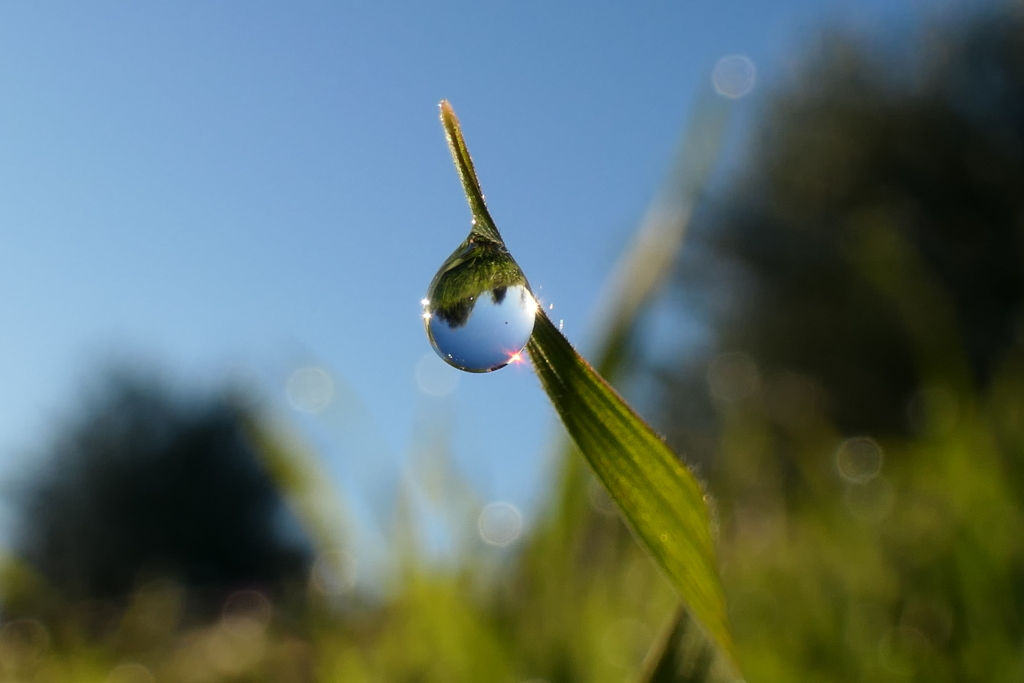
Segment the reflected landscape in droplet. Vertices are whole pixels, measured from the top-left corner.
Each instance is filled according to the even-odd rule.
[[[517,358],[531,336],[538,306],[520,269],[502,245],[477,238],[470,238],[444,263],[431,284],[424,302],[424,319],[428,336],[435,350],[441,358],[454,367],[470,372],[488,372],[501,368]]]
[[[529,339],[534,326],[536,303],[530,293],[523,285],[486,291],[467,300],[468,314],[463,323],[460,318],[446,319],[434,311],[427,324],[428,334],[435,349],[442,358],[451,365],[470,372],[485,372],[498,369],[506,365],[522,351]]]

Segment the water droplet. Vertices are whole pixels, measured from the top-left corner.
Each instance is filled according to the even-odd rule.
[[[524,275],[503,244],[474,233],[443,264],[428,289],[423,316],[428,336],[435,350],[441,358],[454,367],[470,372],[490,372],[518,360],[532,333],[538,306]]]

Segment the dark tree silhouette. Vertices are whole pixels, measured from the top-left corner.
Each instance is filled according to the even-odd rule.
[[[813,385],[816,398],[842,432],[900,436],[912,429],[907,408],[924,381],[921,348],[914,341],[916,313],[928,314],[936,300],[951,312],[952,325],[929,330],[963,351],[970,386],[984,389],[995,367],[1018,342],[1024,289],[1024,19],[1020,11],[1008,9],[924,35],[913,51],[873,50],[841,35],[826,36],[791,82],[766,99],[743,175],[708,201],[696,221],[681,264],[677,290],[693,310],[701,311],[715,334],[715,352],[740,351],[755,360],[765,386],[781,378],[767,399],[769,413],[801,392],[785,389]],[[711,403],[704,374],[713,356],[664,373],[668,384],[663,425],[683,451],[709,453]],[[917,279],[941,294],[928,299],[894,284],[887,292],[878,280],[897,282],[914,268]],[[901,261],[879,245],[903,245]]]
[[[71,424],[58,428],[48,456],[20,495],[21,523],[15,549],[66,599],[109,598],[127,595],[141,577],[167,576],[183,583],[203,599],[218,600],[228,591],[243,586],[257,586],[273,591],[305,577],[310,563],[309,541],[285,530],[288,512],[274,483],[260,465],[258,454],[246,436],[245,423],[252,417],[243,403],[228,396],[189,400],[180,399],[158,383],[123,373],[114,376]]]

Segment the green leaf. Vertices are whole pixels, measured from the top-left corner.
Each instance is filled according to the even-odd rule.
[[[710,514],[702,486],[663,441],[586,362],[545,315],[540,314],[527,349],[542,384],[574,442],[598,476],[639,539],[673,582],[695,618],[700,622],[730,660],[734,650],[726,618],[724,595],[718,575],[716,554],[710,528]]]
[[[734,649],[727,621],[724,594],[719,577],[708,502],[700,483],[661,438],[573,348],[549,318],[540,310],[527,350],[543,386],[570,436],[605,487],[637,537],[673,583],[696,621],[703,627],[727,661],[735,667]],[[474,229],[490,240],[501,241],[500,234],[491,218],[455,113],[447,102],[441,102],[441,120],[473,215]]]
[[[440,105],[441,117],[449,147],[474,219],[470,237],[477,236],[502,244],[503,240],[487,209],[482,191],[455,112],[447,101],[442,101]]]

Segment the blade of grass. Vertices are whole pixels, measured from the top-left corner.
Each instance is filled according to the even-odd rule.
[[[712,89],[710,76],[697,96],[681,135],[671,168],[639,225],[630,246],[618,259],[598,300],[603,302],[592,330],[595,341],[588,356],[593,368],[614,386],[632,354],[637,320],[657,296],[676,264],[695,207],[701,200],[719,158],[735,101],[720,96]],[[580,515],[576,508],[588,481],[585,462],[575,455],[576,448],[570,441],[561,440],[553,449],[557,466],[555,493],[559,512],[554,528],[574,528],[566,514]],[[535,532],[532,539],[557,545],[564,542],[561,533],[541,541]]]
[[[590,354],[592,364],[601,375],[612,381],[623,360],[629,353],[630,339],[637,317],[656,296],[670,275],[680,253],[693,211],[703,194],[719,156],[733,102],[714,93],[709,86],[705,86],[694,103],[691,115],[681,137],[673,164],[661,189],[655,197],[638,227],[630,246],[618,260],[610,276],[605,290],[598,298],[602,303],[594,329],[599,340]]]
[[[350,516],[342,496],[330,485],[322,464],[311,449],[306,448],[296,433],[288,427],[286,421],[266,410],[248,417],[245,424],[246,434],[258,453],[261,463],[275,483],[285,495],[318,550],[334,549],[345,546],[351,538]]]
[[[503,242],[499,232],[487,209],[483,193],[457,118],[450,104],[445,100],[440,103],[441,118],[447,141],[468,201],[473,218],[472,232],[499,243]]]
[[[724,595],[718,575],[709,508],[701,485],[664,442],[577,352],[541,310],[527,349],[542,384],[572,439],[607,490],[639,540],[670,579],[694,617],[734,667],[735,657],[726,616]],[[500,242],[501,238],[489,214],[457,117],[448,102],[441,102],[441,121],[474,218],[474,230]]]
[[[681,608],[677,610],[667,624],[658,640],[652,647],[635,683],[700,683],[709,679],[714,657],[708,642],[701,639],[687,647],[686,639],[690,621],[686,610]]]
[[[724,594],[719,579],[709,511],[701,485],[662,440],[588,364],[541,311],[527,349],[542,384],[568,432],[609,493],[638,538],[669,577],[693,615],[730,660],[734,661],[732,642],[726,619]]]

